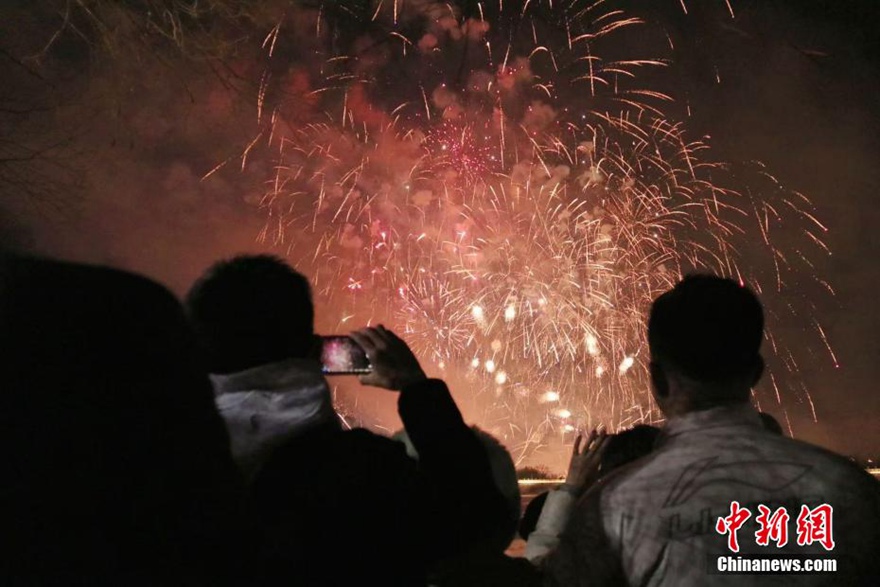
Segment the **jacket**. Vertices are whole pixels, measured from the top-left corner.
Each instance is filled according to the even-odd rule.
[[[747,404],[689,413],[668,422],[652,454],[606,477],[580,500],[556,550],[544,560],[547,585],[642,585],[646,586],[750,584],[847,585],[879,585],[876,556],[880,549],[880,483],[846,459],[815,446],[764,430],[757,412]],[[837,559],[838,572],[814,574],[723,574],[718,557],[747,558],[752,554]],[[830,529],[835,543],[831,551],[818,542],[798,545],[800,511],[804,505],[811,511],[825,504],[833,507]],[[775,512],[782,506],[788,512],[788,543],[780,549],[774,541],[765,546],[757,544],[759,504]],[[737,531],[738,553],[730,550],[728,527],[718,521],[730,517],[734,500],[751,515]]]

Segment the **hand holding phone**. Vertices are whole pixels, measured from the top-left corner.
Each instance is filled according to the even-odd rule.
[[[361,375],[360,380],[364,384],[392,390],[400,390],[413,383],[426,379],[426,376],[414,354],[404,341],[391,331],[380,325],[374,328],[365,328],[352,333],[351,336],[366,353],[372,368],[372,373]]]
[[[349,336],[323,336],[322,341],[321,354],[322,372],[327,375],[360,374],[368,374],[372,372],[371,364],[363,348]]]

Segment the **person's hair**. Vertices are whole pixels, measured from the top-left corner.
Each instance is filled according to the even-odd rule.
[[[638,425],[609,436],[601,462],[600,474],[605,475],[616,469],[632,462],[652,452],[656,440],[660,433],[659,428],[647,425]]]
[[[762,307],[754,293],[734,280],[708,275],[688,275],[672,289],[657,298],[652,306],[648,323],[648,337],[652,361],[666,368],[671,368],[697,382],[715,384],[733,382],[752,375],[761,364],[759,350],[763,335],[764,319]]]
[[[779,421],[770,414],[765,412],[759,412],[759,416],[762,424],[765,429],[775,434],[782,436],[784,435],[783,429]]]
[[[229,373],[290,358],[307,356],[314,343],[314,310],[308,280],[280,259],[269,255],[241,256],[215,264],[196,282],[186,297],[186,306],[210,373]]]
[[[550,491],[545,491],[532,498],[526,507],[518,528],[518,534],[522,539],[527,541],[532,532],[536,529],[537,524]]]
[[[515,464],[509,452],[499,441],[496,437],[476,426],[471,426],[471,429],[480,441],[486,452],[494,481],[496,487],[506,502],[510,517],[510,530],[509,535],[502,531],[502,540],[506,540],[504,548],[508,546],[515,533],[516,527],[519,521],[521,512],[521,498]]]
[[[484,449],[491,472],[493,482],[495,487],[503,499],[508,513],[506,524],[498,526],[492,538],[492,546],[499,551],[505,550],[515,536],[520,519],[521,509],[521,497],[518,481],[516,467],[509,452],[499,440],[489,433],[474,425],[470,427],[472,432]],[[404,444],[407,455],[411,458],[418,460],[419,455],[406,430],[403,429],[393,434],[391,438]]]

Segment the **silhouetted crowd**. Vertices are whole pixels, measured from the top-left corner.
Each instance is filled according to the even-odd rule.
[[[510,455],[493,436],[465,422],[444,381],[427,377],[415,355],[399,336],[380,325],[349,333],[366,354],[373,369],[359,381],[395,393],[403,430],[390,437],[342,424],[322,369],[311,290],[306,278],[271,256],[243,256],[213,265],[180,303],[163,286],[122,271],[9,255],[0,259],[0,326],[3,393],[0,421],[2,451],[0,585],[238,586],[301,585],[477,586],[728,585],[880,585],[880,483],[843,457],[785,436],[777,421],[752,407],[752,390],[762,375],[763,309],[753,292],[735,281],[706,275],[688,276],[652,304],[647,323],[651,392],[666,421],[661,429],[643,425],[611,435],[602,428],[576,438],[564,484],[533,499],[521,517],[516,471]],[[742,559],[834,560],[834,572],[742,572]],[[527,542],[524,559],[505,555],[517,531]]]

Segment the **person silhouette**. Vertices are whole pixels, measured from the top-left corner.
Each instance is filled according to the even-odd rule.
[[[799,585],[880,585],[875,559],[880,543],[880,483],[848,460],[829,451],[769,431],[750,402],[752,390],[765,370],[760,351],[764,327],[763,309],[755,294],[738,282],[710,275],[691,275],[654,301],[648,320],[649,365],[653,396],[667,420],[650,455],[609,475],[594,486],[577,505],[570,523],[559,539],[559,546],[541,561],[549,585],[695,585],[777,583],[791,581],[790,575],[713,575],[711,565],[723,565],[731,554],[728,515],[746,513],[735,506],[787,508],[793,535],[807,523],[793,523],[804,512],[833,510],[833,553],[825,549],[832,544],[790,539],[768,552],[757,540],[754,525],[741,527],[737,547],[741,556],[770,553],[779,556],[835,557],[842,561],[836,573],[798,575]],[[828,518],[825,538],[830,538],[832,520]],[[757,523],[758,509],[749,515]]]

